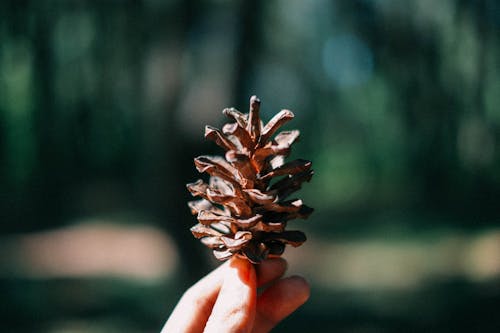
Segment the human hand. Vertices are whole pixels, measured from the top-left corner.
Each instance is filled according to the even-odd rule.
[[[281,258],[269,259],[256,266],[244,259],[234,257],[203,278],[185,292],[160,333],[174,333],[183,332],[196,333],[200,332],[217,333],[235,332],[250,333],[261,333],[268,332],[282,320],[307,301],[310,292],[308,283],[301,277],[296,276],[280,279],[286,270],[287,264],[285,260]],[[262,287],[263,291],[258,293],[257,289]]]

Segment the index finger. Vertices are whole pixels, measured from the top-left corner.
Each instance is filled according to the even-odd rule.
[[[223,284],[216,302],[206,325],[205,332],[250,332],[253,325],[256,310],[257,282],[255,270],[254,266],[248,261],[234,256],[230,261]]]

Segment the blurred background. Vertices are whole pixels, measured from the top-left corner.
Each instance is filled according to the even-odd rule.
[[[301,248],[286,250],[291,272],[304,275],[312,285],[311,301],[276,328],[275,332],[500,332],[500,69],[500,1],[488,0],[227,1],[135,0],[4,0],[0,2],[0,326],[1,332],[158,332],[184,290],[218,264],[188,230],[196,221],[185,204],[191,198],[184,185],[199,178],[192,161],[196,155],[221,153],[216,145],[203,139],[204,124],[220,126],[226,121],[220,110],[231,105],[246,113],[251,94],[261,97],[264,121],[283,108],[292,109],[297,117],[287,127],[301,129],[301,141],[295,145],[293,156],[312,160],[316,174],[298,195],[317,211],[306,221],[293,221],[290,226],[305,230],[309,239]]]

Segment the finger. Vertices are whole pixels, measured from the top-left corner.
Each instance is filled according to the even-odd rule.
[[[271,258],[273,259],[268,259],[264,261],[260,264],[255,266],[256,271],[257,275],[257,286],[261,287],[272,282],[273,281],[279,279],[285,272],[287,268],[287,263],[285,259],[281,258]]]
[[[225,272],[225,278],[218,297],[211,314],[206,325],[205,332],[249,332],[255,316],[256,296],[256,276],[254,267],[248,260],[235,257],[230,260],[228,268]]]
[[[281,321],[293,312],[299,307],[306,302],[310,294],[310,286],[303,277],[294,276],[280,280],[262,293],[257,300],[257,310],[253,333],[261,333],[268,332]]]
[[[213,306],[222,285],[223,279],[229,263],[226,262],[200,280],[185,292],[164,326],[161,333],[180,332],[195,333],[202,332],[209,317]]]

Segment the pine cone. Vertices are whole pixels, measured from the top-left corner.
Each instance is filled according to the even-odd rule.
[[[299,137],[299,130],[283,131],[271,138],[279,128],[295,116],[290,110],[282,110],[277,114],[264,126],[259,117],[260,101],[255,95],[250,98],[250,114],[244,114],[233,108],[224,109],[222,113],[236,122],[223,125],[222,131],[210,126],[205,127],[205,137],[212,140],[226,151],[225,157],[215,156],[199,156],[193,160],[199,173],[207,172],[211,176],[208,184],[200,180],[186,185],[191,194],[203,199],[188,203],[192,213],[197,215],[199,223],[191,228],[192,234],[213,251],[214,256],[220,260],[225,260],[234,255],[244,257],[253,263],[258,263],[270,256],[280,256],[284,251],[285,243],[297,247],[307,239],[302,231],[285,231],[287,221],[296,218],[306,218],[312,213],[313,209],[304,205],[300,199],[285,200],[290,194],[301,188],[302,182],[310,180],[313,174],[310,161],[298,159],[284,164],[284,158],[289,155],[292,143]],[[283,177],[273,182],[274,177]]]

